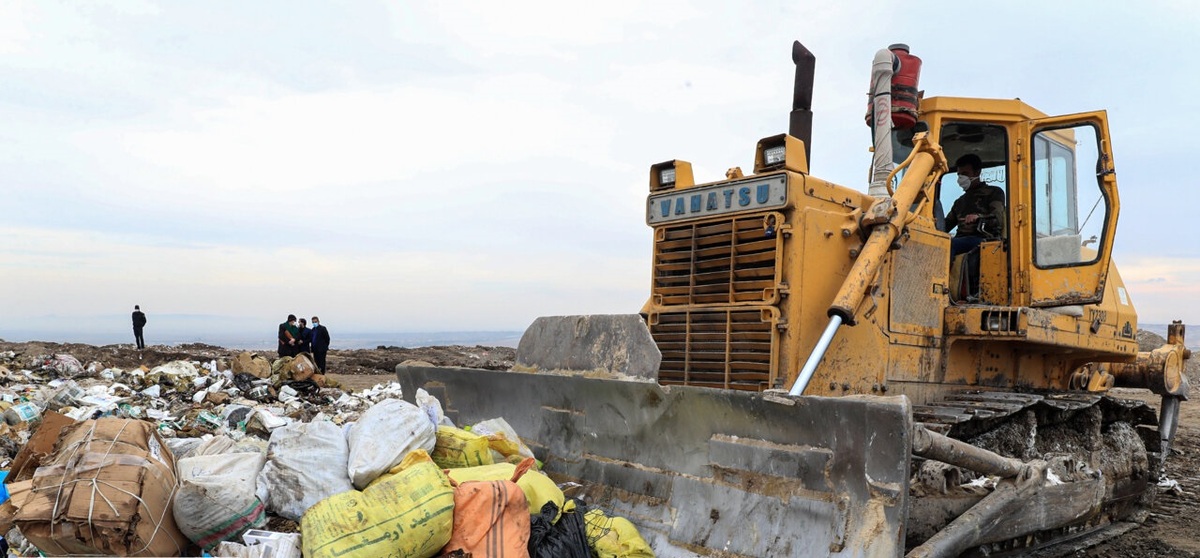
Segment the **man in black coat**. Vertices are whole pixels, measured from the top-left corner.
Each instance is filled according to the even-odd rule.
[[[315,363],[322,374],[326,373],[326,357],[330,344],[330,336],[326,327],[321,324],[317,316],[313,316],[311,320],[311,349],[314,357]]]
[[[278,337],[279,345],[278,354],[280,358],[294,356],[298,353],[298,341],[297,337],[299,333],[298,327],[296,325],[297,320],[295,314],[289,314],[286,321],[278,326]]]
[[[143,335],[143,329],[148,320],[145,315],[140,309],[139,305],[135,305],[132,315],[132,322],[136,345],[138,350],[143,350],[145,347]]]

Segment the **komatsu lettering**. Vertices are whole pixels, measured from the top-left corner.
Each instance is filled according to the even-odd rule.
[[[650,224],[768,208],[780,207],[786,204],[786,177],[776,176],[767,179],[706,187],[689,188],[681,191],[673,191],[652,197],[649,201],[647,219]]]

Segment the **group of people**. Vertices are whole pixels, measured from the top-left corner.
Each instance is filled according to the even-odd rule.
[[[298,320],[294,314],[289,314],[286,321],[280,324],[278,330],[278,336],[279,346],[278,353],[280,357],[288,357],[295,356],[301,353],[311,353],[317,367],[321,373],[326,373],[326,358],[330,343],[330,336],[327,328],[321,324],[317,315],[311,318],[311,329],[308,325],[308,321],[302,318]]]
[[[311,353],[314,361],[321,373],[326,373],[326,358],[331,339],[327,328],[321,324],[317,315],[311,318],[312,327],[308,327],[308,322],[302,318],[297,320],[296,316],[289,314],[286,322],[279,325],[278,339],[279,343],[278,353],[280,357],[295,356],[301,353]],[[132,315],[132,322],[135,338],[136,348],[140,351],[145,348],[143,330],[147,322],[146,316],[140,309],[140,305],[135,305]]]

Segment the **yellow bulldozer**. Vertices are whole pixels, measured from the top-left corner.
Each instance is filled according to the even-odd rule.
[[[397,370],[407,398],[424,387],[461,423],[504,415],[558,481],[577,483],[586,498],[633,520],[659,556],[1022,556],[1066,541],[1103,536],[1139,522],[1152,502],[1188,387],[1183,324],[1171,324],[1166,346],[1139,353],[1137,314],[1111,256],[1120,211],[1112,143],[1104,111],[1050,117],[1021,101],[924,96],[911,87],[898,93],[873,76],[870,120],[876,147],[867,193],[823,180],[809,173],[813,55],[797,41],[792,47],[797,76],[789,132],[758,141],[752,174],[733,167],[722,181],[696,184],[689,162],[673,160],[651,166],[645,217],[654,234],[650,298],[639,315],[539,318],[520,341],[517,370],[505,372],[400,365]],[[965,215],[955,202],[972,179],[999,190],[1004,203],[995,225],[957,254]],[[1114,387],[1146,388],[1162,396],[1160,409],[1107,394]],[[898,44],[875,56],[882,68],[912,61]],[[903,128],[888,118],[887,98],[910,101]]]

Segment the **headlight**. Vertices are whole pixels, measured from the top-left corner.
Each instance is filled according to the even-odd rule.
[[[651,192],[655,192],[675,188],[687,188],[695,185],[691,163],[686,161],[675,159],[656,164],[650,166],[649,179]]]
[[[759,140],[755,149],[755,174],[785,169],[789,171],[808,174],[807,158],[803,141],[784,133]]]
[[[669,168],[660,169],[659,184],[665,186],[676,183],[676,171],[674,167]]]
[[[765,149],[763,153],[764,155],[766,165],[773,165],[784,161],[786,152],[784,144],[777,146]]]

